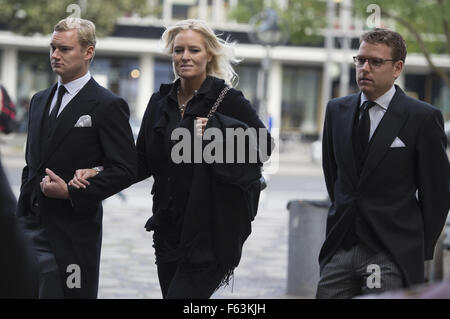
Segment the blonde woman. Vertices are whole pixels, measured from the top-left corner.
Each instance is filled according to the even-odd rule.
[[[249,234],[251,218],[248,214],[243,192],[237,187],[218,183],[213,175],[211,164],[175,160],[172,151],[176,142],[172,138],[175,129],[183,128],[192,138],[202,134],[207,123],[207,116],[222,90],[231,84],[236,77],[232,64],[237,62],[230,44],[217,37],[208,25],[198,20],[184,20],[167,29],[161,36],[168,54],[172,57],[173,67],[176,79],[173,83],[161,85],[159,91],[152,96],[145,112],[137,142],[139,161],[139,181],[153,175],[153,215],[144,226],[149,231],[154,231],[154,244],[159,280],[163,298],[209,298],[217,288],[228,281],[240,258],[243,243]],[[266,130],[254,109],[240,91],[230,88],[216,112],[245,123],[248,127]],[[82,187],[82,181],[74,180]]]

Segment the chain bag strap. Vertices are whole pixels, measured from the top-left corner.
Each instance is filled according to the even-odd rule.
[[[226,94],[230,89],[229,85],[228,87],[227,85],[221,92],[218,97],[210,111],[207,116],[207,118],[211,118],[210,117],[217,109],[221,103],[224,98]]]

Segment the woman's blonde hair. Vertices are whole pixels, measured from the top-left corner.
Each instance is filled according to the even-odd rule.
[[[177,34],[182,31],[191,30],[198,32],[203,36],[207,52],[212,56],[211,60],[207,65],[207,75],[215,76],[224,80],[228,84],[232,86],[238,82],[238,76],[233,67],[232,64],[236,64],[242,61],[235,57],[234,48],[234,44],[220,38],[215,34],[211,27],[207,25],[204,21],[195,19],[189,19],[180,21],[174,25],[166,29],[162,36],[162,41],[164,42],[165,52],[169,55],[173,54],[174,44],[174,40]],[[178,76],[174,70],[175,78],[178,78]]]

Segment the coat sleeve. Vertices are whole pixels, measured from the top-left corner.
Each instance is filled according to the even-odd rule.
[[[22,189],[24,184],[27,182],[28,178],[29,169],[28,166],[29,165],[28,161],[29,141],[29,137],[27,133],[27,138],[25,148],[25,160],[26,164],[22,171],[21,180],[21,191]],[[27,132],[30,132],[31,111],[35,96],[34,94],[30,102],[29,110],[28,115]]]
[[[425,118],[419,132],[417,148],[416,147],[417,158],[418,198],[424,223],[425,253],[425,259],[432,259],[435,245],[443,229],[450,206],[450,193],[449,189],[450,169],[448,157],[446,153],[447,139],[444,131],[443,118],[440,110],[435,110],[426,118]]]
[[[136,144],[138,160],[138,169],[137,178],[136,182],[139,182],[151,176],[152,172],[148,158],[148,154],[147,149],[148,148],[151,130],[151,111],[153,106],[157,99],[157,94],[153,94],[148,104],[143,117],[138,136]]]
[[[69,186],[69,191],[72,202],[75,207],[79,204],[83,204],[102,200],[116,193],[129,186],[135,181],[137,168],[137,155],[135,146],[129,121],[129,108],[126,102],[122,98],[117,98],[110,102],[110,104],[105,106],[101,127],[99,129],[99,137],[101,145],[103,149],[103,156],[102,163],[105,169],[97,175],[90,179],[90,185],[85,189],[77,189]]]
[[[337,176],[337,166],[334,154],[332,130],[331,108],[330,103],[328,103],[326,111],[323,129],[322,144],[322,164],[326,185],[328,194],[332,203],[334,203],[335,197],[334,190],[334,186],[336,182]]]

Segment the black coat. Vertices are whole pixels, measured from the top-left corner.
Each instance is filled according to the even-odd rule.
[[[48,105],[56,89],[56,85],[33,96],[30,106],[27,146],[26,151],[26,166],[23,171],[21,191],[18,206],[18,216],[28,215],[35,199],[39,206],[42,221],[61,273],[65,297],[97,298],[102,232],[102,206],[101,201],[127,187],[135,180],[137,167],[137,155],[129,122],[129,109],[126,102],[98,84],[92,77],[88,82],[69,103],[58,117],[58,123],[48,145],[48,152],[44,151],[41,137],[44,133],[42,117],[48,112]],[[45,175],[45,168],[49,168],[68,183],[77,169],[94,167],[104,165],[104,170],[90,179],[90,185],[85,189],[69,188],[71,200],[64,200],[48,198],[41,192],[39,184]],[[67,268],[71,264],[77,264],[81,269],[81,288],[70,289],[66,286]],[[90,115],[92,127],[74,127],[78,120],[82,115]]]
[[[249,215],[248,203],[242,188],[228,183],[220,183],[213,175],[213,164],[174,163],[171,158],[171,153],[174,143],[171,139],[171,135],[175,128],[180,127],[188,128],[193,137],[194,117],[206,117],[225,84],[223,80],[208,76],[194,97],[188,104],[183,120],[179,111],[176,92],[179,82],[161,86],[160,90],[152,96],[145,112],[137,142],[139,162],[139,180],[154,176],[153,195],[153,216],[146,225],[147,230],[166,229],[171,228],[161,224],[168,223],[164,212],[169,209],[178,217],[170,220],[178,220],[180,225],[170,225],[177,228],[179,245],[183,255],[193,261],[199,261],[205,259],[197,253],[206,247],[212,249],[215,260],[232,268],[238,264],[242,245],[251,230],[250,222],[253,216]],[[239,121],[252,128],[265,128],[251,105],[238,90],[230,89],[219,108],[216,118],[226,116]],[[226,223],[219,223],[215,215],[219,213],[217,207],[226,208],[229,217]],[[214,237],[214,234],[223,234],[227,232],[234,240],[228,244],[222,235]],[[270,134],[266,134],[270,147],[271,139]],[[229,253],[223,254],[219,252],[225,250]],[[208,246],[213,241],[212,247]]]
[[[365,242],[375,240],[388,250],[402,271],[407,285],[417,284],[424,280],[424,260],[433,258],[435,244],[443,228],[450,205],[449,181],[450,177],[450,168],[446,150],[447,139],[444,133],[442,114],[435,107],[407,96],[397,85],[396,92],[388,108],[373,137],[360,177],[358,178],[352,139],[353,122],[360,100],[360,93],[332,100],[328,103],[324,127],[323,142],[323,166],[327,189],[332,203],[328,214],[326,236],[319,258],[321,269],[325,266],[340,245],[351,224],[352,219],[356,219],[356,235]],[[407,147],[394,148],[390,147],[397,136]]]
[[[38,289],[37,287],[38,279],[38,274],[34,251],[19,227],[14,213],[16,209],[16,201],[0,161],[0,275],[0,298],[36,298]]]

